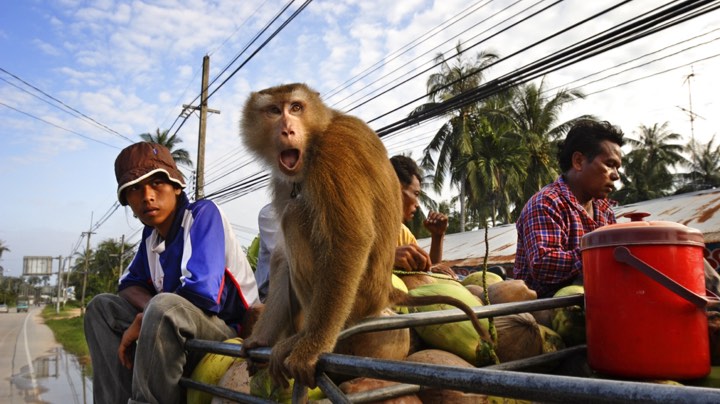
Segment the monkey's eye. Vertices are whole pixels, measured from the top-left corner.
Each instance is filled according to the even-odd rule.
[[[293,102],[290,107],[290,111],[294,113],[302,112],[303,108],[302,104],[298,102]]]
[[[277,106],[275,105],[271,105],[266,108],[266,113],[270,115],[278,115],[282,113],[281,109]]]

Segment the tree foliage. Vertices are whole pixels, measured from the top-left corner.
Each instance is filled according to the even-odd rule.
[[[707,144],[701,144],[694,140],[689,143],[685,150],[689,153],[690,157],[681,164],[690,170],[689,172],[679,174],[680,185],[676,193],[682,193],[714,188],[720,187],[720,145],[715,144],[715,136],[713,136]]]
[[[638,138],[626,137],[626,142],[632,150],[623,157],[623,169],[621,173],[621,180],[623,187],[612,196],[622,204],[627,204],[661,197],[669,195],[672,191],[676,181],[676,175],[672,172],[673,166],[686,163],[686,159],[682,154],[683,146],[677,143],[673,143],[681,140],[681,135],[668,131],[667,122],[662,124],[655,124],[651,126],[640,125],[638,129]]]
[[[69,284],[75,288],[76,297],[80,300],[84,281],[85,283],[85,302],[89,301],[91,297],[100,293],[116,293],[120,274],[128,265],[133,255],[133,245],[125,243],[123,247],[120,242],[113,239],[106,239],[98,244],[97,249],[76,253],[75,261],[71,271]],[[85,270],[87,266],[87,279],[85,280]],[[121,249],[122,253],[122,264],[121,268]]]
[[[174,134],[169,136],[169,130],[161,130],[157,127],[155,134],[145,133],[138,135],[145,141],[160,144],[168,148],[170,151],[173,158],[177,164],[186,166],[192,169],[193,167],[193,163],[187,150],[182,148],[176,148],[183,140]]]
[[[438,191],[444,186],[446,174],[450,173],[450,183],[458,187],[460,191],[460,225],[461,231],[465,231],[466,174],[462,169],[454,166],[455,162],[470,151],[471,132],[468,126],[468,119],[477,106],[472,104],[460,108],[450,113],[449,119],[439,130],[424,151],[423,167],[434,169],[434,189]],[[462,43],[458,42],[454,54],[448,59],[442,53],[436,56],[435,61],[440,67],[440,72],[431,74],[427,81],[428,96],[431,102],[420,107],[416,112],[433,106],[440,102],[445,101],[477,87],[484,79],[484,70],[498,58],[495,54],[488,52],[479,52],[468,60],[462,48]]]

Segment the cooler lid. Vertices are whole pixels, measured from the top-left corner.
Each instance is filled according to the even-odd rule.
[[[622,216],[631,218],[631,222],[620,223],[604,226],[584,235],[581,241],[581,249],[623,245],[653,245],[662,244],[704,246],[704,239],[702,233],[697,229],[691,228],[676,222],[662,221],[646,221],[642,219],[650,214],[642,212],[632,212]]]

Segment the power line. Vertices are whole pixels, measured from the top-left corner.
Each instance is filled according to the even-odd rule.
[[[215,83],[244,52],[276,21],[295,0],[290,0],[271,20],[271,21],[266,24],[261,31],[254,36],[239,53],[235,56],[231,62],[227,64],[215,78],[208,84],[208,88]],[[180,118],[184,118],[183,121],[175,132],[176,135],[189,117],[182,114],[178,115],[173,123],[168,130],[172,130],[172,129]],[[189,104],[195,103],[201,96],[199,93]]]
[[[332,97],[368,76],[382,67],[397,59],[411,50],[424,43],[428,39],[438,34],[434,31],[440,32],[470,16],[476,11],[486,6],[494,0],[490,0],[483,4],[478,6],[479,1],[469,6],[449,19],[444,21],[425,33],[399,49],[391,53],[386,57],[366,69],[360,73],[347,80],[339,86],[331,90],[323,96],[328,98]],[[524,0],[517,0],[517,1],[498,12],[474,24],[473,27],[480,25],[485,21],[515,5]],[[421,57],[426,55],[439,47],[439,45],[408,62],[408,64],[413,62]],[[444,44],[455,39],[459,34],[443,42]],[[396,69],[380,78],[386,77],[400,69]],[[336,105],[349,97],[347,97],[335,102]],[[369,87],[378,80],[368,84]],[[358,93],[354,92],[351,96]]]
[[[637,17],[623,23],[598,35],[594,35],[564,49],[525,66],[510,73],[485,83],[474,89],[452,98],[413,116],[405,118],[379,129],[377,133],[381,136],[407,126],[413,125],[431,117],[444,114],[462,106],[474,103],[512,87],[573,64],[622,45],[675,25],[715,9],[718,5],[693,13],[691,11],[706,5],[710,0],[698,2],[692,0],[688,0],[677,6],[674,6],[643,18]],[[407,106],[425,97],[421,97],[402,105]],[[399,110],[400,106],[391,112]]]
[[[345,111],[350,112],[383,95],[401,86],[441,65],[443,62],[435,62],[431,59],[421,65],[433,64],[429,67],[403,80],[402,81],[403,77],[411,73],[405,73],[374,89],[361,97],[347,105],[338,107],[338,109]],[[462,43],[465,44],[478,37],[522,14],[528,11],[546,0],[540,0],[491,26]],[[486,38],[479,41],[466,48],[461,52],[450,55],[451,58],[467,52],[485,42],[493,37],[501,34],[517,25],[517,22]],[[406,65],[414,62],[427,55],[441,46],[455,40],[463,33],[455,35],[439,45],[407,62]],[[516,4],[516,2],[478,22],[472,27],[476,27],[507,10]],[[368,88],[402,69],[405,66],[401,66],[381,77],[369,83]],[[558,0],[552,4],[518,22],[522,22],[558,4],[562,0]],[[361,92],[357,91],[334,104],[337,104]],[[398,84],[391,87],[384,91],[381,91],[399,80],[402,80]],[[353,102],[361,102],[362,103],[352,106]],[[454,45],[450,52],[455,51]]]
[[[644,76],[631,80],[627,81],[599,90],[586,94],[587,96],[596,94],[600,93],[619,87],[623,86],[642,80],[660,75],[683,68],[696,64],[700,62],[715,58],[720,56],[720,53],[706,57],[688,62],[665,70]]]
[[[128,141],[133,142],[132,140],[116,131],[90,117],[74,108],[68,105],[64,102],[50,95],[42,90],[22,79],[16,75],[0,67],[0,71],[1,71],[11,76],[22,83],[31,88],[42,94],[48,98],[56,102],[64,107],[96,125],[97,126]],[[15,87],[20,89],[32,95],[32,94],[24,90],[19,87],[15,86]],[[5,80],[2,81],[5,81],[10,84],[10,83]]]
[[[676,25],[716,9],[719,6],[707,6],[709,1],[701,2],[685,1],[678,5],[670,7],[666,5],[651,10],[603,32],[592,36],[492,81],[484,84],[473,90],[440,104],[442,107],[415,119],[406,118],[378,130],[378,134],[382,137],[399,131],[440,116],[448,111],[469,103],[476,102],[513,86],[523,83],[628,43]],[[225,202],[244,195],[257,189],[259,185],[267,185],[268,175],[257,174],[216,193]],[[626,1],[616,5],[514,53],[513,56],[534,46],[584,23],[626,3]],[[424,96],[404,105],[404,107],[425,97]]]
[[[297,10],[274,31],[253,53],[224,80],[219,84],[215,90],[208,94],[208,99],[213,95],[221,88],[243,67],[261,50],[278,34],[308,6],[313,0],[306,0]]]
[[[104,142],[82,134],[68,129],[38,117],[29,113],[8,105],[0,101],[0,105],[13,110],[19,113],[27,116],[31,118],[42,122],[46,124],[68,132],[76,135],[88,140],[110,147],[117,149],[121,149],[120,148]]]
[[[212,91],[207,96],[207,101],[221,88],[243,67],[261,50],[301,12],[313,0],[307,0],[285,21],[249,56],[224,80]],[[295,0],[291,0],[271,22],[267,24],[265,28],[261,31],[241,53],[236,56],[232,63],[243,53],[258,38],[264,33]],[[179,126],[173,134],[177,134],[189,117],[185,116]],[[219,75],[209,84],[211,85],[215,83],[215,81],[219,79],[220,75]],[[191,104],[201,96],[197,95]],[[229,65],[221,73],[222,75],[229,67]],[[174,126],[178,119],[176,119],[170,129]]]
[[[612,76],[630,71],[679,54],[686,51],[717,41],[720,37],[713,38],[714,39],[698,44],[684,48],[678,51],[665,56],[654,59],[642,64],[619,71],[615,74],[609,75],[603,77],[583,84],[582,87],[608,78]],[[648,53],[618,64],[613,67],[616,69],[620,67],[645,58],[677,46],[710,34],[719,30],[720,28],[717,28],[713,30],[675,43],[652,52]],[[546,90],[546,92],[551,92],[561,88],[565,88],[570,85],[600,74],[606,71],[602,70],[565,83]],[[582,86],[576,86],[572,89],[580,88]]]

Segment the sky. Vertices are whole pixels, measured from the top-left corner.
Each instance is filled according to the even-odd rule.
[[[117,207],[113,162],[121,149],[140,139],[138,134],[169,129],[184,141],[180,144],[197,162],[198,114],[181,118],[182,104],[197,105],[201,84],[202,58],[210,56],[210,107],[221,112],[208,115],[205,160],[206,195],[262,172],[241,144],[238,127],[241,108],[251,91],[291,82],[304,82],[319,92],[329,106],[356,115],[377,129],[399,120],[426,100],[426,81],[438,52],[449,58],[459,41],[468,50],[463,57],[471,58],[480,51],[496,53],[502,60],[485,72],[486,79],[494,79],[663,5],[679,3],[671,1],[501,0],[468,1],[464,0],[313,0],[270,40],[270,34],[302,7],[304,1],[252,0],[122,0],[2,0],[0,27],[0,238],[9,249],[0,260],[7,276],[20,276],[25,256],[67,257],[85,248],[90,228],[90,248],[107,239],[139,241],[141,225],[128,208]],[[589,113],[621,127],[629,137],[637,138],[638,127],[667,123],[667,130],[683,135],[683,145],[694,139],[704,144],[718,133],[720,82],[714,77],[720,69],[720,10],[711,12],[542,76],[549,97],[561,88],[581,90],[587,97],[563,108],[559,122]],[[242,244],[248,245],[257,233],[257,213],[269,201],[266,187],[220,203]],[[418,159],[442,121],[436,119],[383,138],[390,155],[404,153]],[[528,46],[616,5],[620,6],[533,47]],[[289,7],[264,34],[260,31],[290,3]],[[448,188],[436,199],[448,200],[458,191]],[[180,168],[191,179],[192,168]],[[539,13],[512,26],[535,11]]]

